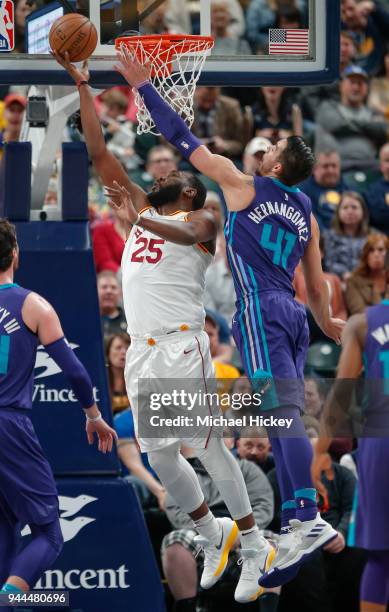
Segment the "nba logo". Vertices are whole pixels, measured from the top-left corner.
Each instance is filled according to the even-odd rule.
[[[14,5],[12,0],[0,0],[0,52],[8,52],[14,50]]]

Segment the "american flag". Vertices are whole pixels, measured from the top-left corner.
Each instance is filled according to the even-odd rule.
[[[309,29],[269,29],[269,54],[286,54],[305,55],[309,53]]]

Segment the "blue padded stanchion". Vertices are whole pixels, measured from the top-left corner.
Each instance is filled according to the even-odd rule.
[[[85,144],[76,142],[77,143],[63,143],[62,148],[63,158],[62,181],[62,216],[63,220],[70,221],[84,220],[88,219],[88,181],[89,177],[88,168],[88,159],[87,150]]]
[[[10,142],[5,147],[4,159],[1,164],[1,189],[3,205],[3,209],[0,208],[0,216],[4,216],[13,221],[26,221],[30,219],[31,197],[31,163],[32,149],[31,142]]]
[[[17,283],[40,294],[48,300],[58,312],[67,340],[90,374],[94,388],[95,398],[106,420],[112,422],[110,401],[109,397],[94,265],[88,222],[79,222],[36,221],[27,223],[16,223],[20,252],[20,265],[15,278]],[[40,440],[56,476],[75,475],[117,474],[119,469],[118,460],[114,451],[105,455],[88,445],[85,433],[85,416],[71,389],[67,380],[42,346],[38,348],[33,393],[33,422]]]

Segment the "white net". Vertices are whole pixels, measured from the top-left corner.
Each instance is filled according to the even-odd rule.
[[[151,78],[152,83],[169,105],[179,114],[190,128],[194,121],[193,102],[195,88],[208,52],[212,49],[214,43],[211,37],[199,37],[186,35],[176,41],[173,35],[167,47],[165,38],[156,39],[151,43],[147,37],[130,37],[120,39],[120,45],[124,44],[134,51],[137,57],[142,64],[150,62],[153,67]],[[134,89],[138,123],[137,134],[150,133],[159,135],[157,128],[138,91]]]

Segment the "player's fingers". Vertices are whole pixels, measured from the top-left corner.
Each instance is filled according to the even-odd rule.
[[[123,44],[122,47],[123,53],[125,57],[127,63],[131,63],[133,60],[134,56],[133,54],[127,46],[128,45]]]
[[[88,442],[90,445],[93,444],[94,440],[94,437],[93,432],[91,432],[87,431],[87,436]]]
[[[110,186],[104,186],[104,190],[109,194],[112,193],[117,195],[120,191],[121,190],[116,187]]]
[[[144,64],[144,66],[146,70],[148,75],[150,75],[152,67],[152,62],[149,60],[147,60]]]
[[[116,191],[118,191],[122,194],[127,195],[129,195],[129,193],[125,187],[117,182],[118,181],[114,180],[113,183],[116,187]]]
[[[104,188],[105,192],[110,193],[114,193],[118,194],[119,193],[119,189],[115,187],[111,186],[104,186]]]
[[[124,61],[123,58],[123,53],[120,46],[120,49],[116,51],[115,55],[116,55],[117,60],[121,63]]]
[[[119,198],[120,200],[120,194],[116,191],[112,190],[108,191],[104,191],[104,196],[111,199],[113,198],[114,199]]]
[[[127,187],[121,186],[121,191],[123,194],[124,195],[128,197],[130,195],[128,190],[125,188]]]
[[[108,451],[111,452],[113,447],[113,438],[111,434],[109,434],[108,447]]]
[[[116,210],[120,210],[121,208],[122,207],[114,202],[112,201],[114,200],[110,200],[109,199],[108,204],[112,209]]]
[[[124,76],[125,76],[125,70],[122,66],[114,64],[113,68],[114,70],[114,71],[118,72]]]
[[[65,65],[65,61],[63,57],[59,52],[55,50],[51,50],[50,52],[54,57],[58,63],[64,67],[66,67]]]

